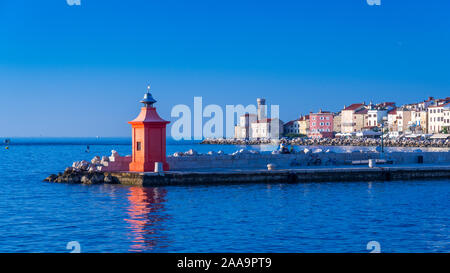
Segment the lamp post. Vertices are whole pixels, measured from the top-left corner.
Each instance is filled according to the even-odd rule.
[[[382,131],[381,140],[381,152],[384,156],[384,130],[385,122],[387,121],[387,117],[386,116],[382,118],[381,127]]]
[[[382,122],[381,126],[382,130],[381,141],[381,152],[384,153],[384,122]]]

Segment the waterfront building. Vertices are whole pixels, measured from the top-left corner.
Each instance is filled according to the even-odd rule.
[[[308,137],[315,138],[332,138],[334,137],[333,128],[334,130],[333,123],[333,113],[320,110],[318,113],[310,113],[309,118],[310,116],[310,129],[308,135]]]
[[[299,120],[299,133],[303,135],[307,135],[309,133],[310,127],[310,119],[309,115],[304,115],[306,116],[301,116]]]
[[[339,113],[334,113],[333,116],[333,132],[336,133],[340,133],[341,131],[341,112],[337,112]]]
[[[428,132],[428,111],[426,110],[420,110],[416,108],[411,110],[411,128],[414,133],[420,133],[427,134]]]
[[[411,111],[403,108],[399,109],[401,110],[397,110],[398,120],[398,131],[404,133],[408,131],[410,131]]]
[[[307,116],[302,116],[299,118],[295,120],[289,121],[288,123],[284,124],[284,133],[285,135],[290,134],[307,135],[309,131],[310,124],[309,123],[309,115],[305,115]]]
[[[359,129],[360,130],[363,126],[364,128],[364,118],[361,122],[361,116],[357,117],[356,117],[355,113],[358,111],[365,109],[365,103],[354,103],[356,104],[352,104],[349,106],[344,106],[344,108],[341,112],[341,132],[344,133],[350,133],[355,132]],[[359,125],[361,126],[357,126],[357,124]]]
[[[300,134],[300,121],[301,120],[298,119],[290,121],[285,124],[284,125],[284,133],[285,135],[290,134]]]
[[[281,138],[279,137],[283,135],[283,123],[280,119],[276,118],[275,119],[271,119],[265,118],[267,119],[259,120],[256,122],[251,123],[251,134],[252,132],[251,138],[254,139],[276,139]]]
[[[428,109],[428,132],[436,134],[437,133],[441,133],[446,127],[448,131],[448,129],[450,125],[450,99],[449,102],[444,103],[436,105],[437,106],[430,106]]]
[[[396,132],[398,131],[397,118],[397,110],[396,108],[389,111],[388,112],[388,128],[389,132]]]
[[[383,123],[386,118],[387,120],[388,112],[396,107],[394,102],[384,102],[376,105],[374,105],[371,103],[369,104],[367,112],[367,116],[365,119],[365,127],[368,128],[378,127],[382,127]]]
[[[404,107],[403,107],[393,110],[389,111],[388,114],[388,127],[390,132],[395,132],[399,134],[402,134],[406,132],[406,131],[410,131],[411,121],[411,113],[413,112]]]
[[[353,121],[354,123],[353,128],[354,132],[361,132],[364,127],[365,129],[368,117],[368,110],[367,108],[363,108],[363,109],[358,110],[353,113]]]
[[[446,127],[445,121],[443,116],[445,109],[441,112],[439,106],[443,105],[450,102],[450,97],[440,99],[436,99],[433,97],[429,97],[429,98],[420,103],[408,104],[403,107],[411,111],[410,129],[417,133],[434,133],[438,132],[440,128]],[[430,112],[433,115],[430,118]],[[434,123],[431,126],[430,122]]]
[[[155,169],[155,162],[162,162],[164,170],[169,170],[169,166],[166,160],[166,125],[171,122],[162,119],[158,114],[155,107],[152,105],[157,102],[150,93],[150,85],[147,92],[144,97],[140,102],[144,104],[137,118],[129,122],[132,126],[132,155],[131,162],[129,165],[129,171],[134,172],[153,172]]]
[[[419,103],[407,104],[402,107],[411,111],[411,119],[409,123],[409,127],[412,132],[416,133],[420,133],[427,134],[429,130],[428,121],[428,108],[437,104],[439,100],[434,99],[434,97],[429,97],[429,98]]]
[[[240,139],[265,139],[278,138],[283,135],[284,129],[284,124],[280,119],[276,118],[271,119],[267,117],[267,111],[266,100],[262,98],[257,98],[257,115],[253,114],[247,113],[239,117],[239,125],[235,125],[235,138]]]
[[[369,109],[368,112],[367,116],[366,127],[381,127],[382,122],[384,117],[387,117],[388,113],[388,110],[386,109]]]
[[[247,113],[241,116],[240,115],[240,121],[238,126],[235,126],[235,138],[242,139],[248,139],[252,136],[251,130],[251,126],[250,124],[257,121],[257,115],[255,114],[251,114]]]

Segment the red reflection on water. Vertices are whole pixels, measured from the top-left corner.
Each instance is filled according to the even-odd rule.
[[[130,224],[129,229],[131,230],[132,244],[129,251],[138,251],[152,250],[155,246],[162,247],[166,247],[160,244],[166,239],[161,233],[163,229],[162,223],[167,217],[164,211],[164,207],[165,197],[167,193],[166,189],[157,188],[129,187],[128,199],[131,204],[127,210],[130,219],[123,219]]]

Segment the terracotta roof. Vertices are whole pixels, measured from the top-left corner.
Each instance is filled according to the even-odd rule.
[[[363,109],[356,111],[355,114],[367,114],[368,113],[368,109]]]
[[[389,111],[388,114],[392,115],[396,115],[397,113],[397,109],[393,109]]]
[[[299,121],[304,121],[309,120],[310,116],[309,118],[309,115],[305,115],[305,116],[300,117]]]
[[[446,106],[450,104],[450,102],[446,102],[446,103],[439,105],[435,106],[431,106],[428,108],[433,108],[442,107]]]
[[[344,109],[342,110],[356,110],[361,107],[365,105],[362,103],[358,103],[356,104],[352,104]]]
[[[290,121],[285,124],[283,125],[285,126],[290,126],[291,125],[296,121],[298,120],[293,120],[291,121]]]
[[[381,107],[379,106],[383,107],[384,105],[384,107],[389,106],[395,106],[395,102],[382,102],[384,103],[380,103],[375,106]]]

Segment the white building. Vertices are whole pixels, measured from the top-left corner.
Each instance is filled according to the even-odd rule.
[[[239,121],[240,121],[238,126],[235,126],[235,138],[242,139],[249,139],[252,134],[251,131],[251,126],[250,124],[257,121],[257,115],[255,114],[250,114],[248,113],[241,116]]]
[[[411,125],[411,111],[405,108],[398,108],[392,110],[388,112],[388,127],[390,132],[396,132],[400,134],[401,134],[407,131]]]
[[[366,126],[369,127],[380,127],[383,121],[383,118],[388,116],[388,110],[386,109],[380,110],[382,109],[372,109],[368,110],[367,118],[367,122]]]
[[[419,133],[427,133],[428,131],[428,125],[427,127],[428,119],[428,114],[426,110],[414,109],[412,110],[411,111],[411,119],[410,124],[413,129],[414,127],[414,132]]]
[[[281,120],[277,119],[264,119],[257,122],[255,122],[251,123],[251,131],[252,133],[251,138],[256,139],[271,139],[273,138],[278,139],[283,133],[283,123]]]
[[[239,121],[239,125],[235,126],[235,138],[242,139],[273,138],[280,138],[283,133],[283,122],[277,118],[275,119],[267,119],[267,108],[266,104],[265,99],[259,98],[257,100],[257,114],[247,114],[240,116]]]
[[[285,124],[284,125],[284,133],[287,134],[300,134],[301,123],[300,120],[296,119],[298,120],[293,120],[288,122]]]
[[[450,102],[448,102],[443,104],[435,106],[430,106],[428,109],[428,133],[439,133],[446,127],[448,128],[450,125]]]

